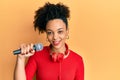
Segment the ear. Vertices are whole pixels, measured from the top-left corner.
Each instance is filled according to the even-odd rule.
[[[69,28],[67,28],[67,31],[66,29],[67,32],[67,36],[69,33]]]
[[[69,39],[69,28],[67,28],[66,33],[66,39]]]

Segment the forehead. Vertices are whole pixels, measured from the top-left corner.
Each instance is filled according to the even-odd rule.
[[[62,21],[64,20],[58,19],[54,19],[49,21],[48,22],[46,26],[46,30],[57,30],[61,28],[64,29],[66,29],[66,24]]]

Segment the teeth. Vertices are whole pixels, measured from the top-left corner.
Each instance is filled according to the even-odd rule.
[[[54,42],[56,44],[60,42]]]
[[[59,41],[55,41],[52,43],[57,44],[59,43]]]

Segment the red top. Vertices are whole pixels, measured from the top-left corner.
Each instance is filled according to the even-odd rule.
[[[36,74],[36,80],[84,80],[84,66],[83,61],[81,56],[70,50],[70,52],[68,56],[63,60],[61,61],[63,62],[53,62],[52,58],[50,56],[49,49],[48,51],[49,47],[47,46],[45,47],[43,47],[45,48],[41,51],[36,52],[33,56],[30,57],[27,63],[25,68],[27,80],[32,80],[34,76],[35,72]]]

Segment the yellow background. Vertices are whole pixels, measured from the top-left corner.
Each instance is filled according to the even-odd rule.
[[[69,45],[71,49],[78,53],[82,56],[84,60],[85,70],[85,80],[120,80],[120,0],[51,0],[49,1],[54,3],[61,2],[62,2],[68,6],[70,7],[71,13],[71,17],[69,21],[69,25],[70,31],[69,35],[70,39],[66,41]],[[1,0],[0,3],[0,80],[13,80],[13,74],[16,58],[17,57],[13,55],[12,51],[18,48],[21,43],[36,43],[40,42],[44,44],[45,45],[49,44],[46,40],[46,36],[44,34],[40,35],[36,32],[34,31],[33,24],[34,12],[39,8],[37,7],[43,6],[43,4],[48,0]]]

